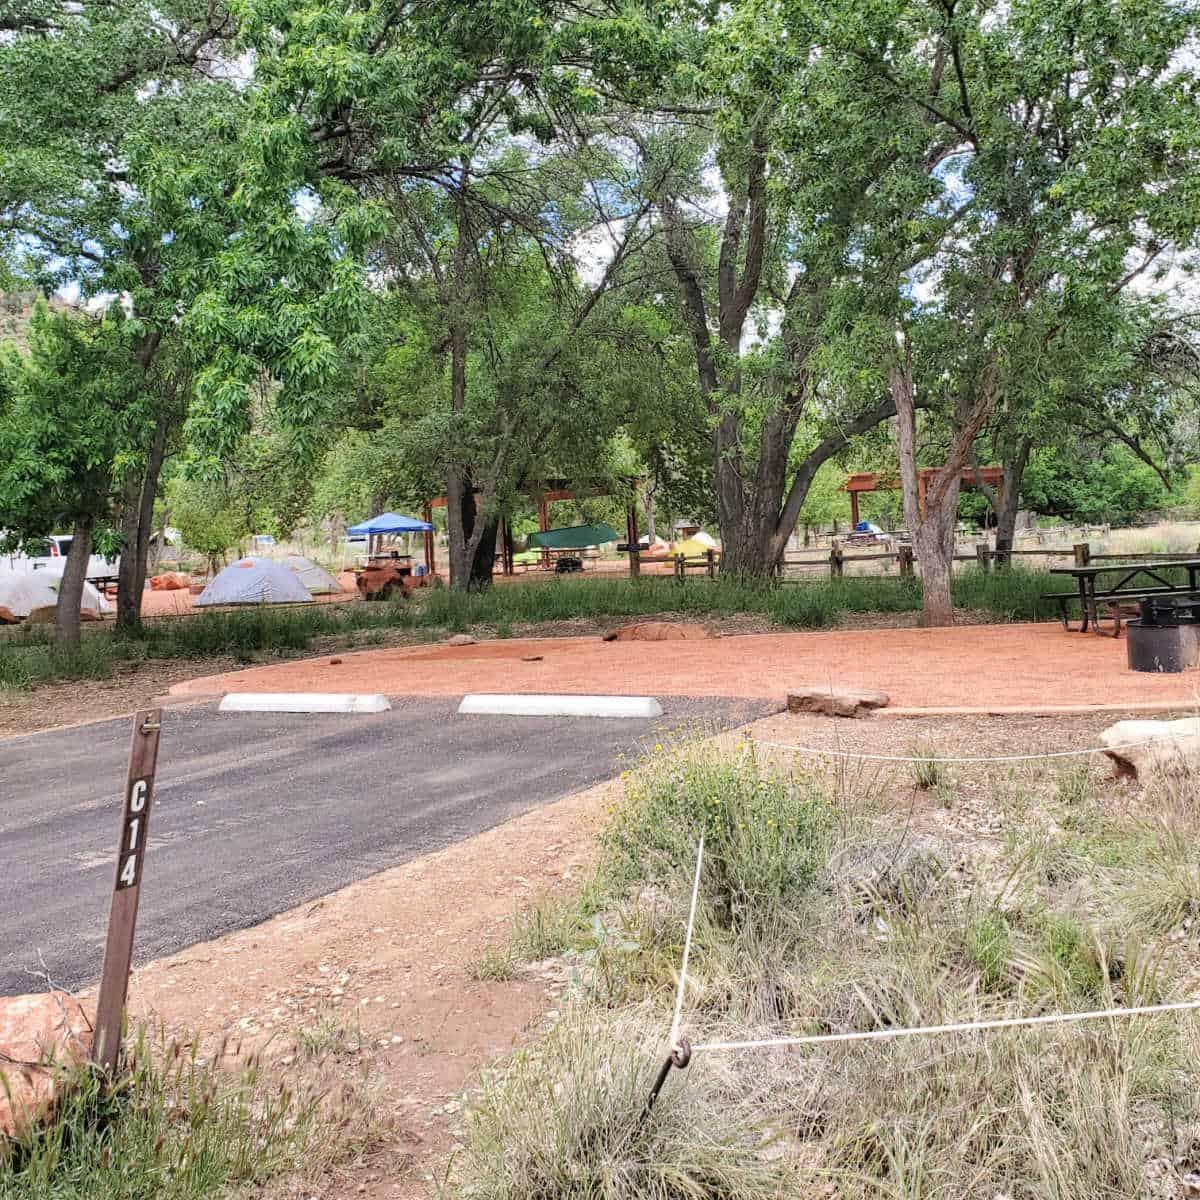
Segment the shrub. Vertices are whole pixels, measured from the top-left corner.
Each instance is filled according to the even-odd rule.
[[[617,884],[658,884],[672,889],[692,880],[698,839],[703,832],[706,844],[700,885],[713,922],[725,927],[761,923],[780,912],[794,910],[811,890],[827,861],[836,826],[834,811],[818,787],[811,782],[762,772],[747,753],[731,758],[716,751],[685,746],[659,751],[649,765],[627,781],[625,800],[601,834],[602,872]]]

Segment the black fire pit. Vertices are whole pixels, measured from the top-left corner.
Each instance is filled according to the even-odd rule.
[[[1195,619],[1196,607],[1194,602],[1179,606],[1164,598],[1146,598],[1141,601],[1141,617],[1127,623],[1127,655],[1129,668],[1134,671],[1158,673],[1178,673],[1197,666],[1200,661],[1200,626]]]

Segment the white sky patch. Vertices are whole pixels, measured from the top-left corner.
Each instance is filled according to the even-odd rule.
[[[628,224],[628,218],[620,218],[593,227],[573,238],[568,246],[568,252],[575,263],[581,279],[586,286],[593,288],[598,286],[618,249],[625,234]]]

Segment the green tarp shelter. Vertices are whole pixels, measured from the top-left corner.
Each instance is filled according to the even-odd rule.
[[[618,541],[620,536],[610,525],[600,523],[557,529],[531,535],[528,541],[530,547],[550,549],[580,549]]]

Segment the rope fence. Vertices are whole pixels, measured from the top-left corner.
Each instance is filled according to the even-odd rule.
[[[659,1071],[642,1114],[648,1116],[672,1068],[685,1070],[696,1052],[728,1053],[755,1050],[887,1041],[915,1037],[957,1036],[1013,1029],[1132,1018],[1200,1010],[1200,999],[1113,1008],[850,1032],[735,1040],[714,1040],[692,1043],[682,1035],[683,1009],[704,853],[704,837],[702,833],[697,846],[696,864],[669,1039],[669,1053]],[[1163,735],[1116,747],[1094,747],[1064,751],[1015,755],[948,757],[877,755],[837,749],[832,750],[747,739],[748,746],[773,748],[796,753],[889,762],[998,763],[1101,753],[1109,749],[1129,749],[1196,735],[1180,733]]]
[[[1139,748],[1162,742],[1178,741],[1183,738],[1200,737],[1200,725],[1196,731],[1164,734],[1139,741],[1110,746],[1101,746],[1011,755],[981,756],[884,755],[837,748],[831,749],[766,741],[747,735],[747,741],[755,746],[823,757],[848,758],[865,761],[905,763],[974,764],[993,764],[1063,758]]]

